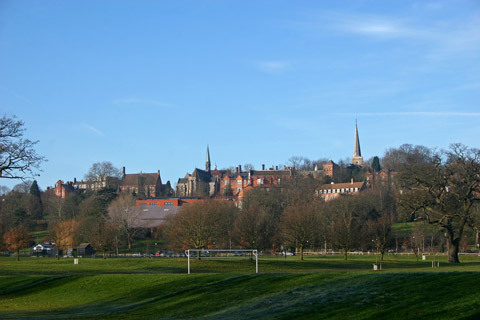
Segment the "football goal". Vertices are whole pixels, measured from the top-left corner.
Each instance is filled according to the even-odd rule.
[[[192,258],[194,259],[199,256],[203,258],[235,258],[239,257],[246,256],[247,253],[251,253],[255,258],[255,273],[258,273],[258,251],[255,249],[189,249],[185,251],[188,262],[188,274],[192,273],[191,272],[191,268],[190,259]]]

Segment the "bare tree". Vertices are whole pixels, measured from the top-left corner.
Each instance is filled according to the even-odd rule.
[[[55,243],[57,252],[57,259],[59,259],[61,250],[64,250],[69,248],[73,248],[77,242],[77,236],[79,224],[77,220],[73,219],[69,219],[71,220],[60,221],[54,225],[50,226],[50,234]]]
[[[331,233],[333,242],[341,249],[344,255],[344,259],[347,260],[348,252],[355,246],[360,234],[360,216],[357,211],[358,209],[354,196],[347,196],[331,201],[336,203],[330,208],[334,211],[333,216]]]
[[[0,119],[0,178],[11,179],[22,179],[35,176],[35,172],[46,159],[42,156],[38,155],[34,149],[34,147],[38,142],[23,138],[25,130],[23,121],[17,120],[15,116],[10,118],[5,115]]]
[[[254,170],[254,165],[250,163],[245,163],[243,166],[244,170],[247,171]]]
[[[449,151],[437,152],[427,149],[420,159],[415,153],[407,154],[407,161],[400,167],[401,171],[398,181],[398,185],[401,191],[400,204],[405,213],[411,216],[423,219],[429,223],[440,226],[446,232],[448,249],[448,262],[459,263],[458,255],[460,242],[465,227],[471,223],[474,216],[474,206],[480,199],[480,150],[466,147],[460,144],[452,144]]]
[[[303,203],[296,205],[291,205],[286,207],[282,220],[282,233],[285,240],[290,244],[300,249],[300,259],[303,260],[303,256],[304,248],[314,244],[318,238],[318,234],[320,218],[318,210],[315,202],[308,203]]]
[[[205,249],[214,242],[216,231],[215,227],[217,223],[215,220],[215,215],[211,214],[210,206],[214,205],[212,201],[204,201],[206,202],[195,203],[189,206],[182,207],[178,213],[171,221],[172,225],[170,229],[170,238],[175,247],[185,249],[191,247],[198,249]],[[198,252],[198,259],[200,259],[200,252]]]
[[[136,201],[134,197],[130,194],[122,194],[110,203],[108,210],[108,214],[110,218],[112,224],[117,227],[118,230],[126,236],[127,243],[129,250],[131,247],[132,241],[135,236],[140,229],[138,227],[138,220],[141,213],[141,208],[136,206]]]
[[[98,251],[103,253],[103,258],[106,259],[107,255],[114,247],[115,242],[115,238],[118,232],[117,226],[114,226],[110,220],[104,216],[92,215],[84,215],[79,220],[79,238],[80,242],[87,242],[91,244],[93,248]]]
[[[31,187],[33,183],[33,181],[31,180],[25,180],[20,183],[14,186],[13,189],[15,191],[22,193],[27,193],[29,192]]]
[[[266,235],[263,233],[266,216],[265,209],[260,206],[256,203],[253,203],[246,208],[245,208],[240,211],[235,222],[235,231],[240,245],[246,248],[253,249],[258,249],[263,241],[262,237]]]
[[[86,180],[102,180],[105,178],[109,177],[113,177],[120,178],[121,176],[121,171],[112,164],[112,163],[108,161],[105,161],[101,162],[97,162],[92,165],[89,170],[85,177]]]
[[[7,186],[2,186],[4,185],[0,186],[0,196],[2,196],[7,194],[11,191],[10,190]]]

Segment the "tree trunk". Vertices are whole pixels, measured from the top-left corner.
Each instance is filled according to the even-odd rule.
[[[17,249],[17,254],[16,261],[20,261],[19,260],[20,249]]]
[[[301,245],[300,248],[300,260],[304,260],[303,255],[303,245]]]
[[[344,259],[346,262],[348,255],[348,250],[347,249],[343,249],[344,255]]]
[[[452,232],[447,230],[447,234],[448,254],[448,262],[453,263],[458,263],[460,262],[458,256],[459,249],[460,237],[453,239],[453,235]]]

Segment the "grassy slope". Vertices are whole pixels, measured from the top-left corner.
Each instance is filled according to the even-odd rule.
[[[458,266],[442,265],[441,269],[431,269],[429,262],[417,262],[413,259],[404,257],[386,261],[385,267],[388,272],[376,273],[370,270],[373,257],[352,257],[351,261],[345,262],[336,257],[308,258],[304,263],[294,259],[262,259],[259,264],[262,275],[232,273],[228,272],[251,272],[253,264],[250,260],[206,260],[192,262],[192,270],[197,273],[185,275],[186,260],[177,259],[82,259],[79,265],[73,265],[72,260],[36,259],[31,258],[17,263],[11,259],[0,259],[0,318],[28,318],[33,319],[56,318],[135,318],[139,319],[160,318],[186,318],[205,317],[214,319],[295,318],[327,318],[366,319],[370,318],[415,319],[427,317],[448,319],[480,316],[480,260],[476,257],[464,258],[465,263]]]

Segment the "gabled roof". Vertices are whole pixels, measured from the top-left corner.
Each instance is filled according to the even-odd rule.
[[[156,185],[159,174],[157,173],[141,173],[137,174],[125,174],[122,179],[121,184],[123,186],[138,186],[139,181],[142,177],[145,179],[144,184],[147,185]]]
[[[80,249],[84,249],[88,247],[89,245],[90,247],[90,243],[82,243],[76,248]]]
[[[196,168],[192,174],[195,178],[201,181],[208,182],[211,180],[211,173],[204,170],[203,170]]]

